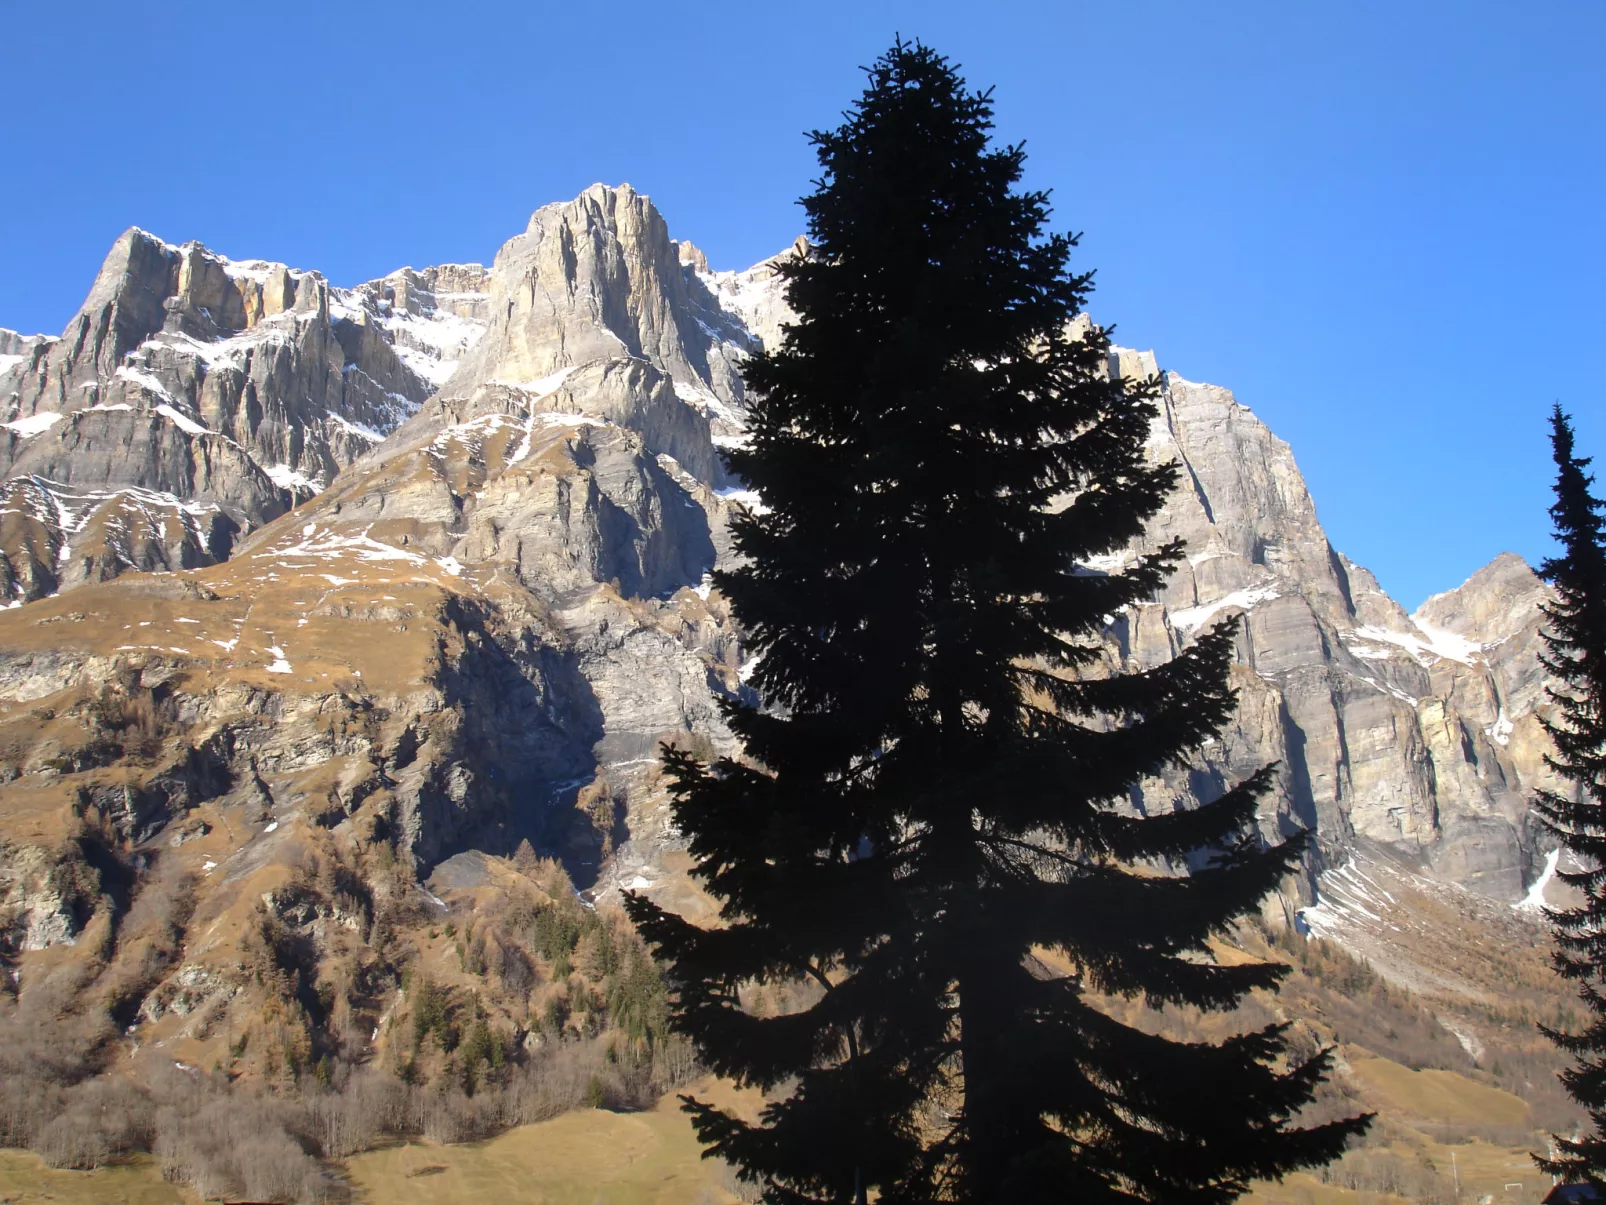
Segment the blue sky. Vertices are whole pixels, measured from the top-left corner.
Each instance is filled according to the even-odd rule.
[[[598,181],[628,181],[657,200],[675,235],[699,243],[718,267],[744,266],[785,246],[801,227],[795,202],[815,173],[802,131],[831,124],[862,84],[858,71],[899,33],[922,38],[960,63],[973,84],[995,86],[1000,137],[1027,141],[1030,184],[1054,189],[1057,225],[1085,232],[1080,263],[1098,268],[1094,315],[1186,377],[1227,385],[1294,447],[1332,541],[1410,607],[1508,548],[1536,560],[1548,551],[1546,409],[1558,399],[1577,416],[1582,445],[1606,458],[1606,386],[1602,386],[1606,183],[1606,6],[1599,3],[1110,3],[823,3],[804,8],[758,3],[431,3],[281,0],[274,5],[11,1],[0,56],[0,326],[57,332],[79,304],[110,241],[131,223],[238,257],[278,258],[352,284],[403,264],[489,259],[535,208]]]

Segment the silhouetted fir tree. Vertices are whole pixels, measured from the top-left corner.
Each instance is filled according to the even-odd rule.
[[[1129,806],[1138,780],[1179,764],[1225,726],[1236,701],[1227,681],[1236,623],[1223,623],[1163,667],[1136,673],[1110,666],[1099,639],[1110,615],[1153,594],[1182,553],[1177,543],[1106,574],[1085,567],[1131,543],[1174,486],[1175,469],[1145,464],[1153,388],[1110,377],[1106,330],[1073,326],[1091,281],[1067,269],[1075,238],[1046,234],[1047,194],[1021,191],[1022,148],[989,146],[992,106],[929,48],[899,42],[868,71],[870,85],[838,129],[812,135],[824,176],[804,203],[813,252],[781,266],[797,322],[744,372],[753,395],[748,444],[726,458],[764,501],[733,524],[744,567],[714,575],[761,656],[750,679],[768,709],[727,708],[745,755],[709,766],[666,748],[676,818],[723,924],[700,928],[635,896],[629,912],[672,967],[678,1024],[714,1071],[767,1089],[790,1085],[755,1124],[686,1097],[699,1136],[780,1202],[882,1202],[1231,1201],[1254,1179],[1333,1159],[1364,1119],[1299,1130],[1288,1121],[1312,1096],[1328,1054],[1289,1067],[1281,1025],[1212,1045],[1167,1040],[1116,1022],[1089,998],[1094,991],[1222,1010],[1281,979],[1280,966],[1216,966],[1205,942],[1254,910],[1300,856],[1301,839],[1268,849],[1257,839],[1256,802],[1273,781],[1270,766],[1205,807],[1146,815]],[[751,985],[812,980],[818,999],[775,1016],[741,1002]],[[1038,946],[1061,952],[1075,972],[1057,977],[1030,954]]]
[[[1590,459],[1574,456],[1574,432],[1558,404],[1552,415],[1552,444],[1557,473],[1552,517],[1561,555],[1543,561],[1539,573],[1555,590],[1555,601],[1541,607],[1548,623],[1541,635],[1547,650],[1540,659],[1560,685],[1547,690],[1556,712],[1540,719],[1556,750],[1545,762],[1575,786],[1572,797],[1548,790],[1538,791],[1533,804],[1546,826],[1584,867],[1556,875],[1582,894],[1577,906],[1550,912],[1558,947],[1553,960],[1561,976],[1575,983],[1592,1016],[1587,1026],[1575,1034],[1546,1028],[1544,1032],[1578,1060],[1561,1077],[1568,1091],[1589,1113],[1595,1132],[1578,1138],[1556,1137],[1557,1157],[1538,1161],[1549,1173],[1606,1187],[1606,1038],[1606,816],[1606,539],[1603,535],[1603,503],[1591,494]]]

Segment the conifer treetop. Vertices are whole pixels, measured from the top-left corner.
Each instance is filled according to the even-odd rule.
[[[728,467],[764,499],[732,523],[738,563],[714,574],[758,659],[749,681],[758,696],[726,706],[743,755],[711,764],[666,749],[675,816],[703,885],[721,904],[721,925],[704,929],[632,895],[630,914],[674,969],[676,1022],[712,1069],[747,1085],[790,1088],[753,1123],[688,1098],[699,1137],[778,1203],[1056,1200],[1228,1202],[1259,1178],[1334,1158],[1364,1119],[1301,1129],[1294,1121],[1327,1067],[1328,1054],[1290,1063],[1281,1025],[1213,1045],[1174,1042],[1121,1024],[1098,1001],[1112,995],[1222,1010],[1282,978],[1279,965],[1217,966],[1208,943],[1248,916],[1300,858],[1303,836],[1268,845],[1257,815],[1276,773],[1266,766],[1201,807],[1181,808],[1153,785],[1223,731],[1237,702],[1228,679],[1238,624],[1229,619],[1150,670],[1125,667],[1107,638],[1116,617],[1150,599],[1183,551],[1173,542],[1108,572],[1092,565],[1135,542],[1175,485],[1176,468],[1145,457],[1157,386],[1111,372],[1107,331],[1075,322],[1092,282],[1069,267],[1076,239],[1047,231],[1047,194],[1020,190],[1023,149],[991,146],[992,104],[930,48],[900,41],[868,70],[868,88],[837,129],[811,135],[823,172],[806,206],[811,249],[781,265],[796,321],[743,371],[752,398],[747,446],[727,452]],[[1073,973],[1041,976],[1037,949],[1056,950]],[[783,990],[803,1006],[761,1008],[752,993]]]
[[[1592,1016],[1583,1031],[1571,1033],[1540,1026],[1562,1049],[1576,1056],[1575,1065],[1561,1074],[1568,1092],[1589,1112],[1594,1132],[1580,1137],[1555,1136],[1556,1157],[1537,1160],[1548,1173],[1606,1188],[1606,1033],[1606,795],[1606,526],[1603,503],[1592,493],[1591,459],[1576,456],[1572,423],[1557,404],[1551,415],[1552,452],[1557,471],[1551,515],[1560,552],[1542,562],[1539,573],[1555,590],[1555,600],[1542,606],[1547,624],[1541,635],[1546,651],[1540,658],[1556,681],[1546,689],[1554,711],[1539,717],[1556,750],[1545,758],[1548,767],[1573,787],[1570,792],[1539,790],[1532,803],[1543,824],[1575,858],[1579,868],[1558,872],[1557,877],[1581,895],[1577,905],[1548,911],[1558,941],[1553,963],[1561,976],[1574,983]]]

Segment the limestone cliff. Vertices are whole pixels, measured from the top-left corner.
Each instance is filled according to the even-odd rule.
[[[1372,575],[1332,549],[1289,448],[1226,391],[1166,373],[1161,382],[1162,412],[1149,441],[1152,458],[1179,463],[1183,483],[1147,534],[1150,546],[1181,537],[1189,558],[1155,602],[1119,619],[1113,630],[1125,655],[1144,665],[1166,659],[1202,628],[1228,614],[1243,613],[1239,717],[1210,769],[1223,778],[1272,759],[1284,765],[1278,811],[1282,826],[1316,827],[1327,864],[1340,863],[1356,838],[1377,842],[1424,859],[1441,874],[1497,898],[1517,899],[1542,860],[1528,828],[1526,794],[1544,775],[1536,708],[1541,702],[1536,609],[1545,589],[1518,557],[1504,555],[1458,590],[1439,596],[1411,617],[1381,590]],[[1113,368],[1152,375],[1153,358],[1122,352]]]
[[[226,560],[236,539],[308,498],[412,413],[483,329],[483,270],[476,265],[403,272],[352,290],[332,289],[320,275],[262,261],[234,262],[191,242],[178,248],[134,228],[117,239],[84,303],[58,339],[4,334],[0,381],[0,597],[24,601],[131,570],[179,570]]]

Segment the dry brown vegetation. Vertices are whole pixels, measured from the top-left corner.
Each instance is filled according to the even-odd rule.
[[[177,803],[168,828],[146,835],[139,809],[171,785],[209,774],[206,745],[167,754],[150,737],[179,723],[168,688],[129,677],[0,714],[0,765],[41,766],[6,784],[7,831],[29,839],[0,848],[0,864],[58,902],[74,941],[26,950],[20,913],[0,911],[0,1145],[30,1148],[54,1168],[98,1167],[147,1151],[168,1178],[208,1196],[317,1201],[342,1192],[337,1162],[395,1141],[469,1142],[586,1106],[641,1110],[696,1072],[689,1051],[665,1032],[665,988],[648,954],[621,918],[583,905],[561,868],[524,847],[511,859],[485,858],[477,876],[452,889],[436,883],[444,908],[415,880],[379,768],[335,759],[278,775],[273,790],[306,803],[300,812],[274,811],[254,767],[225,793]],[[1562,1063],[1535,1023],[1567,1023],[1571,1000],[1545,968],[1543,952],[1469,923],[1450,935],[1448,963],[1474,991],[1435,997],[1407,990],[1333,944],[1285,931],[1246,930],[1226,956],[1279,959],[1294,968],[1279,997],[1255,997],[1232,1017],[1150,1012],[1124,1000],[1107,1003],[1121,1017],[1200,1039],[1292,1017],[1303,1052],[1336,1043],[1349,1064],[1312,1107],[1312,1118],[1380,1109],[1372,1135],[1308,1186],[1429,1201],[1445,1199],[1443,1143],[1521,1152],[1578,1117],[1554,1077]],[[599,774],[574,802],[589,852],[606,857],[618,836],[623,789]],[[1510,1094],[1483,1110],[1441,1109],[1416,1082],[1369,1079],[1368,1063],[1455,1076],[1455,1091]],[[416,754],[373,707],[338,722],[363,729],[393,774]],[[743,995],[755,1012],[783,1013],[808,1005],[815,989],[769,984]],[[5,743],[26,729],[31,745]]]
[[[588,1106],[630,1109],[651,1106],[664,1091],[677,1085],[670,1068],[623,1061],[607,1038],[552,1045],[527,1058],[470,1096],[449,1086],[410,1084],[379,1068],[362,1068],[328,1087],[312,1082],[279,1092],[251,1082],[231,1082],[225,1074],[168,1067],[135,1082],[121,1074],[84,1075],[85,1065],[6,1058],[0,1069],[0,1115],[4,1145],[31,1149],[53,1168],[91,1169],[119,1162],[138,1152],[154,1153],[167,1180],[189,1184],[204,1197],[281,1201],[322,1201],[340,1194],[326,1164],[400,1139],[421,1138],[444,1145],[472,1141]],[[35,1036],[34,1051],[66,1048],[67,1035]],[[9,1051],[18,1045],[18,1028],[9,1022],[1,1036]]]
[[[376,858],[354,871],[325,837],[310,836],[311,856],[245,909],[230,943],[232,965],[179,964],[190,930],[204,921],[213,932],[229,914],[197,918],[194,882],[181,860],[117,849],[107,833],[83,824],[59,853],[50,884],[84,918],[75,944],[24,953],[12,933],[0,989],[0,1145],[32,1149],[51,1167],[90,1169],[149,1152],[167,1177],[211,1198],[317,1202],[341,1194],[329,1162],[403,1138],[460,1144],[588,1106],[630,1110],[649,1107],[696,1072],[688,1048],[665,1032],[667,1001],[656,967],[622,917],[582,905],[562,869],[523,848],[512,862],[489,861],[492,878],[443,915],[395,861]]]
[[[1388,1199],[1446,1205],[1457,1199],[1449,1150],[1490,1152],[1506,1161],[1487,1183],[1524,1182],[1526,1191],[1541,1181],[1526,1152],[1544,1150],[1547,1133],[1570,1131],[1582,1116],[1555,1079],[1563,1058],[1534,1025],[1567,1010],[1565,990],[1542,964],[1542,950],[1491,964],[1485,971],[1491,989],[1484,998],[1423,996],[1390,983],[1369,965],[1328,940],[1258,926],[1247,927],[1219,952],[1225,958],[1281,961],[1291,969],[1277,995],[1256,993],[1232,1014],[1209,1014],[1180,1009],[1151,1010],[1134,1001],[1106,999],[1101,1006],[1129,1023],[1181,1038],[1219,1040],[1231,1033],[1280,1022],[1292,1023],[1293,1058],[1334,1046],[1337,1068],[1303,1116],[1313,1122],[1369,1111],[1376,1114],[1370,1131],[1334,1164],[1292,1179],[1307,1187],[1258,1196],[1256,1200],[1325,1200]],[[1475,1058],[1451,1026],[1479,1039]],[[1511,988],[1502,994],[1493,989],[1502,976]],[[1465,959],[1462,973],[1478,969]]]
[[[375,844],[354,863],[323,831],[304,832],[301,861],[236,913],[198,912],[196,882],[180,859],[119,848],[112,830],[83,821],[62,848],[50,881],[83,921],[76,945],[22,954],[12,945],[0,991],[0,1145],[30,1148],[53,1168],[99,1168],[148,1151],[167,1178],[207,1197],[316,1202],[343,1194],[338,1162],[399,1141],[470,1142],[586,1107],[644,1110],[697,1073],[689,1050],[665,1032],[667,997],[656,967],[623,918],[582,904],[560,866],[523,847],[512,860],[485,859],[484,873],[444,913],[416,886],[404,865]],[[1574,1112],[1552,1079],[1559,1060],[1533,1026],[1566,1006],[1525,963],[1491,970],[1526,987],[1504,997],[1446,1003],[1400,989],[1330,942],[1259,928],[1244,931],[1222,957],[1283,960],[1292,970],[1279,996],[1254,996],[1231,1016],[1153,1009],[1115,998],[1104,1005],[1126,1021],[1200,1040],[1293,1017],[1298,1055],[1336,1044],[1345,1063],[1308,1112],[1311,1121],[1379,1109],[1373,1131],[1340,1161],[1304,1179],[1322,1189],[1430,1202],[1452,1200],[1441,1144],[1485,1143],[1510,1152],[1539,1144],[1543,1131],[1570,1125]],[[235,916],[232,965],[174,974],[198,925],[215,928]],[[749,993],[755,1011],[788,1012],[809,1000],[774,985]],[[1486,1046],[1477,1059],[1445,1024],[1474,1023]],[[1465,1107],[1443,1107],[1445,1090]]]

